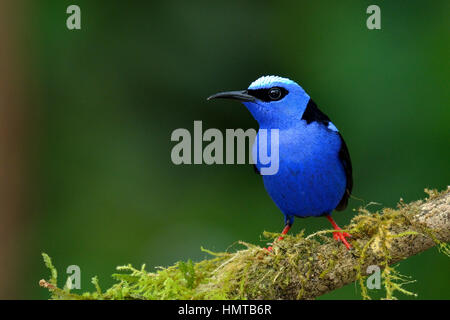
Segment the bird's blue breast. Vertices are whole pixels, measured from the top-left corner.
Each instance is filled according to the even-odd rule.
[[[327,214],[334,210],[342,198],[346,187],[346,176],[338,155],[341,145],[341,140],[337,132],[317,122],[313,122],[309,124],[302,120],[294,127],[279,130],[279,170],[275,175],[263,175],[265,188],[275,203],[288,218],[294,216],[300,217],[317,216]],[[253,157],[257,160],[257,142],[253,147]],[[256,163],[257,168],[261,169],[261,163]]]

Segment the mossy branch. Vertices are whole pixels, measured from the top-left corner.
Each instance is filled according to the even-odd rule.
[[[333,230],[326,230],[304,237],[302,232],[295,236],[287,236],[283,241],[275,242],[272,254],[258,246],[242,243],[247,248],[231,253],[216,253],[201,249],[211,254],[213,258],[197,262],[179,262],[173,266],[159,269],[155,272],[146,272],[145,265],[140,269],[135,269],[130,265],[118,268],[122,273],[112,275],[118,282],[103,293],[96,278],[92,279],[96,291],[78,294],[57,287],[55,271],[48,256],[44,255],[46,264],[52,271],[51,281],[40,280],[40,285],[50,290],[54,299],[312,299],[356,281],[360,283],[363,298],[369,298],[365,284],[366,270],[369,265],[380,266],[386,298],[393,299],[396,292],[413,295],[401,286],[409,281],[391,266],[397,262],[436,246],[446,255],[450,255],[450,251],[447,243],[450,239],[450,189],[441,192],[426,190],[429,196],[426,200],[406,204],[401,200],[396,209],[385,208],[373,213],[369,212],[367,207],[358,209],[359,213],[344,230],[352,234],[351,242],[353,249],[349,251],[340,243],[335,242],[329,235]],[[265,234],[274,239],[278,234]]]

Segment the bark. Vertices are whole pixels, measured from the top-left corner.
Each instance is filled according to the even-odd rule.
[[[424,202],[410,205],[404,209],[406,219],[401,224],[394,224],[388,228],[386,234],[391,240],[387,248],[387,262],[390,266],[395,263],[424,251],[436,245],[437,241],[446,242],[450,241],[450,194],[448,190],[436,197],[431,197]],[[377,248],[376,241],[371,242],[363,260],[355,250],[341,250],[332,270],[322,278],[318,277],[327,267],[325,262],[313,265],[312,276],[305,283],[292,283],[289,290],[281,294],[279,298],[288,299],[295,299],[300,289],[303,288],[304,294],[302,298],[309,299],[317,297],[358,280],[358,267],[365,273],[369,265],[376,265],[382,268],[386,262],[386,253],[381,253],[381,249]],[[363,249],[372,238],[364,237],[356,240],[355,245]],[[332,250],[333,244],[324,244],[317,252],[326,252]]]
[[[125,274],[116,275],[118,282],[109,289],[101,292],[95,280],[96,292],[81,295],[62,290],[57,285],[56,272],[49,257],[44,254],[44,260],[53,275],[50,281],[41,280],[40,285],[50,290],[54,299],[224,299],[312,299],[356,281],[360,282],[363,297],[367,297],[364,278],[368,266],[375,265],[381,267],[387,299],[393,299],[397,291],[409,294],[402,286],[402,279],[390,265],[438,245],[441,251],[450,256],[450,251],[447,243],[450,239],[450,188],[440,193],[426,190],[429,194],[429,199],[406,204],[401,201],[396,209],[384,208],[373,214],[365,208],[359,209],[360,214],[353,217],[349,226],[344,228],[353,236],[351,240],[352,250],[347,250],[342,243],[334,241],[329,235],[334,230],[325,230],[306,237],[302,234],[285,236],[283,240],[274,243],[272,252],[255,245],[242,243],[248,248],[234,252],[214,253],[207,251],[215,257],[194,263],[190,262],[180,262],[168,268],[161,268],[156,272],[148,272],[143,269],[136,269],[129,265],[117,269]],[[273,233],[274,238],[279,236]]]

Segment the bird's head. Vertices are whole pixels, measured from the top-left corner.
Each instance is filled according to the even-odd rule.
[[[306,92],[295,82],[289,79],[276,76],[263,76],[253,82],[246,90],[236,91],[221,92],[208,97],[208,100],[220,98],[237,100],[242,102],[246,106],[260,126],[264,128],[278,128],[289,127],[291,124],[300,120],[310,98]]]

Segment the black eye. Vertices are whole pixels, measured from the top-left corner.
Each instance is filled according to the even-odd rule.
[[[288,90],[282,87],[271,87],[273,88],[248,89],[247,92],[248,94],[264,102],[278,101],[282,99],[289,93]]]
[[[281,99],[282,95],[282,91],[278,87],[274,87],[270,89],[269,88],[268,94],[269,98],[273,101],[276,101]]]

